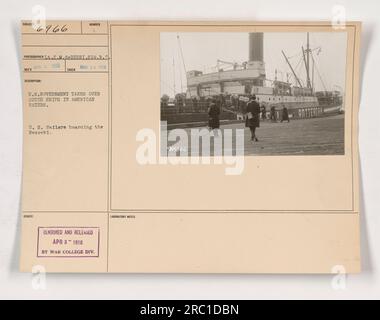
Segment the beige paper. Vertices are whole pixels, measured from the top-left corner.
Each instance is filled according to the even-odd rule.
[[[324,22],[148,22],[102,21],[47,21],[45,26],[35,29],[30,21],[22,23],[22,48],[24,127],[21,270],[29,273],[38,265],[48,272],[251,273],[331,273],[338,269],[352,274],[360,271],[358,146],[359,62],[360,22],[347,22],[344,28]],[[244,113],[232,104],[221,107],[221,128],[243,129],[244,141],[243,170],[237,175],[227,171],[237,165],[237,158],[211,155],[209,163],[194,163],[194,155],[165,157],[160,152],[164,144],[160,120],[169,119],[167,132],[174,134],[178,128],[184,134],[195,128],[207,128],[206,120],[212,97],[240,97],[243,106],[247,94],[237,94],[238,90],[247,90],[255,92],[261,107],[268,107],[257,130],[258,142],[251,142],[249,128],[245,128]],[[215,71],[203,71],[198,78],[188,76],[191,67],[201,69],[207,59],[221,59],[240,44],[258,53],[248,45],[248,34],[264,34],[264,59],[278,56],[278,66],[268,63],[227,63]],[[344,69],[337,78],[341,82],[342,105],[337,108],[316,97],[317,87],[331,86],[318,92],[338,90],[322,80],[322,73],[332,74],[340,62]],[[141,164],[141,151],[148,139],[147,133],[153,133],[155,145],[148,163]],[[176,100],[160,103],[163,93],[173,96],[182,90],[188,92],[184,108]],[[322,43],[322,48],[304,47],[306,42],[298,38],[308,34]],[[277,47],[291,48],[294,41],[297,57],[291,57],[292,52],[284,52],[295,72],[290,69]],[[272,105],[277,118],[284,118],[283,106],[289,107],[290,123],[270,118]],[[263,67],[266,71],[264,85],[255,73]],[[275,85],[285,88],[283,93],[269,94]],[[237,74],[248,74],[249,79],[230,80]],[[314,64],[319,56],[324,63],[318,71]],[[213,50],[218,44],[221,48],[216,57]],[[173,164],[172,159],[182,160],[188,163]],[[199,83],[191,89],[191,80]],[[274,68],[288,68],[279,73]],[[194,110],[199,106],[206,106],[204,110]],[[294,75],[300,75],[299,85]],[[303,90],[302,96],[294,90]]]

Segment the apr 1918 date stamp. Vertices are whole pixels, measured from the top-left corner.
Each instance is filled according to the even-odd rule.
[[[37,252],[37,257],[48,258],[94,258],[99,257],[100,237],[100,232],[99,227],[38,227]]]

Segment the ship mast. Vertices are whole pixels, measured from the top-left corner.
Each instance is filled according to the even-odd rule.
[[[314,75],[315,63],[313,57],[312,58],[312,75],[311,86],[313,92],[314,90]]]
[[[302,50],[303,58],[305,66],[306,72],[307,88],[313,89],[312,88],[312,86],[310,78],[310,52],[311,52],[309,44],[309,33],[307,33],[307,47],[305,51],[303,46],[302,45]],[[305,54],[306,52],[306,56]]]
[[[187,80],[187,76],[186,78],[187,72],[184,58],[183,53],[181,42],[179,35],[177,33],[177,39],[179,50],[180,55],[182,62],[186,80]],[[181,92],[183,91],[182,82],[182,76],[181,71],[180,69],[181,85]]]
[[[302,85],[293,68],[288,59],[283,50],[281,51],[284,57],[292,72],[297,82],[302,89]]]
[[[309,36],[309,32],[307,32],[307,40],[306,57],[306,65],[307,83],[307,88],[311,88],[310,75],[310,53]]]
[[[175,66],[174,55],[173,58],[173,63],[172,61],[173,67],[173,95],[175,98],[176,92],[176,83],[175,70]]]

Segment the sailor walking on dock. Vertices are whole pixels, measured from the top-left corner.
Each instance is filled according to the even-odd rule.
[[[256,96],[255,95],[251,95],[249,101],[247,105],[246,116],[246,122],[245,126],[250,128],[251,134],[251,140],[257,142],[258,138],[256,136],[256,128],[261,126],[260,125],[260,106],[256,100]]]
[[[220,114],[220,108],[217,106],[216,101],[214,98],[210,104],[208,111],[209,119],[209,125],[210,129],[219,129],[220,125],[220,118],[219,120]]]
[[[282,111],[282,117],[281,122],[285,121],[290,122],[289,117],[288,111],[286,107],[285,106],[284,104]]]

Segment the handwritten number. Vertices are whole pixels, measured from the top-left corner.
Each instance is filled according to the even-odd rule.
[[[48,34],[49,32],[56,33],[62,32],[63,33],[68,31],[68,28],[66,24],[61,26],[59,25],[46,25],[46,26],[45,30],[43,28],[39,27],[37,30],[37,32],[40,32],[45,31],[45,33]]]

